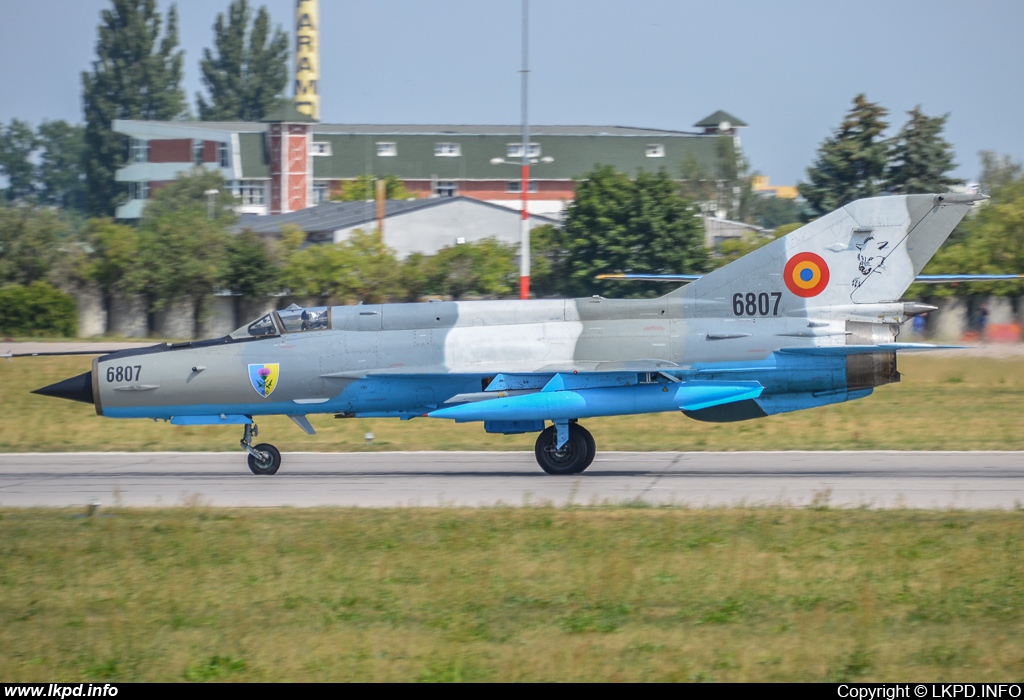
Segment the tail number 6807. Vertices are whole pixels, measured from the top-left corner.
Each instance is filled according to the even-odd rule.
[[[781,293],[775,292],[768,293],[764,292],[758,293],[751,292],[743,293],[738,292],[733,295],[732,300],[733,312],[735,316],[778,316],[778,311]]]

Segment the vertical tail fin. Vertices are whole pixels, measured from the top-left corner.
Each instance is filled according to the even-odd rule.
[[[872,198],[855,201],[731,263],[672,293],[697,300],[697,315],[730,315],[734,294],[780,293],[778,315],[813,307],[837,304],[889,302],[898,300],[975,202],[985,197],[971,194],[922,194]]]

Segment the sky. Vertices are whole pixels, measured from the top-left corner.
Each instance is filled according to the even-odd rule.
[[[529,120],[535,124],[616,125],[683,130],[720,108],[750,124],[739,132],[751,169],[769,175],[773,184],[796,184],[860,92],[889,110],[890,134],[906,121],[906,112],[918,105],[929,116],[950,114],[944,137],[955,147],[957,177],[974,181],[979,173],[978,151],[991,150],[1024,161],[1024,92],[1022,88],[1024,3],[1011,1],[869,0],[847,3],[801,0],[693,2],[689,0],[531,0],[530,5],[530,53]],[[448,0],[442,4],[412,0],[321,0],[321,120],[330,123],[387,123],[518,124],[520,120],[521,0]],[[0,0],[0,121],[60,119],[82,123],[81,74],[93,61],[100,13],[111,0]],[[180,41],[185,53],[185,88],[193,108],[201,85],[198,65],[203,49],[212,45],[215,16],[226,11],[230,0],[178,0]],[[267,6],[273,20],[291,34],[294,0],[250,0]],[[162,12],[172,3],[158,0]]]

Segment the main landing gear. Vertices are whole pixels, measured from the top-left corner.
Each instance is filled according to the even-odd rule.
[[[596,455],[596,444],[590,432],[576,423],[569,423],[567,427],[568,431],[568,439],[563,446],[558,447],[558,426],[552,425],[542,431],[538,437],[535,448],[535,455],[538,463],[545,472],[552,475],[568,475],[579,474],[589,467]]]
[[[248,454],[248,465],[253,474],[260,475],[274,475],[278,470],[281,463],[281,452],[271,444],[263,443],[252,446],[252,439],[258,436],[258,426],[253,423],[245,425],[243,437],[240,442],[241,446]]]

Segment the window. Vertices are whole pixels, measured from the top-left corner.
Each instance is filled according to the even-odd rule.
[[[218,161],[220,166],[225,168],[230,167],[230,148],[228,143],[224,142],[218,142]]]
[[[515,180],[513,181],[508,181],[506,189],[507,193],[522,193],[521,180]],[[532,180],[529,182],[528,191],[530,193],[537,193],[539,190],[538,182]]]
[[[265,204],[265,182],[261,180],[232,180],[227,183],[233,196],[241,200],[240,205],[261,205]]]
[[[328,201],[330,193],[330,181],[314,181],[312,191],[312,204],[317,205],[322,203]]]
[[[134,163],[145,163],[149,161],[149,143],[147,140],[131,138],[129,142],[129,162]]]
[[[331,142],[311,142],[311,155],[316,156],[332,156]]]
[[[660,144],[648,144],[645,151],[646,157],[665,157],[665,152],[664,145]]]
[[[302,308],[292,304],[286,309],[278,312],[278,316],[284,328],[284,332],[288,333],[315,330],[326,330],[328,326],[328,307],[320,307]]]
[[[376,152],[378,157],[392,157],[397,156],[397,144],[394,142],[376,142]]]
[[[250,324],[247,329],[248,334],[254,336],[277,335],[277,331],[273,319],[272,314],[269,314]]]
[[[204,161],[203,158],[203,141],[199,139],[193,139],[193,161],[195,165],[202,165]]]
[[[457,183],[453,181],[438,181],[435,186],[434,194],[441,197],[455,197],[458,193]]]
[[[144,200],[149,198],[149,182],[147,181],[128,182],[128,198],[131,200]]]
[[[459,143],[452,143],[440,142],[435,144],[435,156],[444,157],[457,157],[461,155]]]
[[[506,155],[507,158],[523,158],[522,142],[512,143],[507,144]],[[528,149],[528,158],[536,158],[540,156],[541,153],[540,144],[531,142]]]

